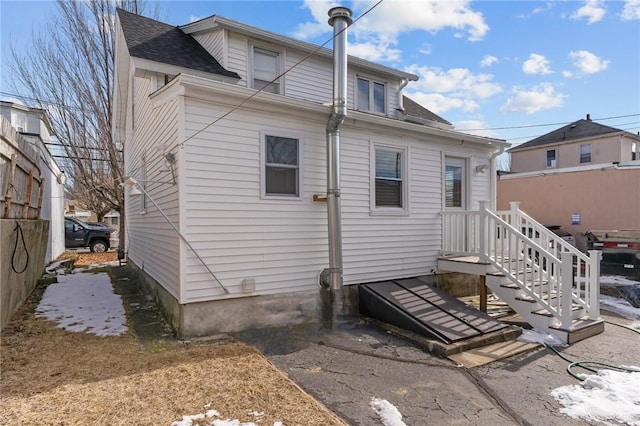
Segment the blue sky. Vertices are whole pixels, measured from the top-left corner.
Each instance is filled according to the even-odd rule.
[[[640,0],[617,1],[429,1],[384,0],[381,4],[349,29],[349,53],[418,75],[420,80],[407,86],[406,94],[454,124],[457,130],[504,139],[516,145],[589,115],[598,122],[635,133],[640,131]],[[327,10],[338,3],[323,0],[293,1],[158,1],[159,19],[176,26],[215,14],[320,45],[331,37],[331,29],[327,23]],[[2,45],[2,70],[0,76],[0,92],[11,92],[7,82],[11,77],[6,67],[7,48],[11,45],[27,50],[32,28],[37,29],[46,24],[56,12],[53,2],[0,0],[0,17]],[[356,19],[376,1],[345,1],[340,4],[352,8]]]

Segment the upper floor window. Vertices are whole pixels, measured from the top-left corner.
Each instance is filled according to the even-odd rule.
[[[631,147],[631,160],[633,161],[639,159],[640,159],[640,156],[637,150],[638,145],[634,142],[632,142]]]
[[[556,167],[556,151],[557,150],[553,149],[551,150],[547,150],[546,155],[546,167],[550,168],[555,167]]]
[[[587,163],[591,162],[591,144],[584,144],[580,145],[580,163]]]
[[[253,70],[252,68],[253,76],[253,88],[258,90],[262,89],[264,91],[277,94],[281,94],[281,88],[280,79],[275,79],[280,73],[280,53],[256,47],[253,47]]]
[[[384,83],[361,77],[357,77],[357,109],[363,111],[367,111],[382,114],[386,114],[386,87]]]
[[[262,138],[263,196],[301,197],[301,143],[300,139],[263,133]]]
[[[372,153],[373,159],[372,163],[373,179],[372,192],[371,196],[372,202],[372,210],[380,212],[404,213],[408,207],[407,198],[407,148],[386,146],[379,146],[373,145]]]

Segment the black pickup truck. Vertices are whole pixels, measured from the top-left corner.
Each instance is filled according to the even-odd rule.
[[[65,244],[66,248],[81,248],[88,247],[91,252],[106,252],[110,247],[110,234],[114,232],[114,229],[106,225],[100,225],[88,224],[75,218],[65,217]]]

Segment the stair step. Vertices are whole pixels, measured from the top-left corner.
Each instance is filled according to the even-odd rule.
[[[523,295],[521,296],[515,297],[515,300],[526,302],[535,303],[539,302],[532,297],[527,295]],[[554,293],[550,295],[548,294],[543,295],[542,298],[545,301],[554,300],[558,299],[558,295],[554,292]]]
[[[551,313],[546,309],[541,309],[539,310],[533,311],[530,313],[537,315],[548,317],[553,317],[553,314]],[[580,310],[583,309],[581,306],[574,304],[572,306],[572,312],[575,312]]]

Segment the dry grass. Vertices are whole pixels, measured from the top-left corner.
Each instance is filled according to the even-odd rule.
[[[172,349],[155,352],[144,351],[133,334],[103,338],[87,334],[66,332],[45,319],[35,317],[34,313],[45,287],[39,286],[27,302],[3,331],[1,345],[0,424],[76,425],[169,425],[183,416],[204,413],[208,408],[218,410],[222,418],[268,425],[280,420],[285,425],[343,425],[341,421],[293,383],[254,348],[240,343],[213,345],[176,346]],[[257,418],[249,412],[264,412]]]
[[[103,263],[108,262],[117,261],[117,253],[114,251],[110,251],[102,253],[98,253],[86,252],[80,253],[76,251],[66,251],[56,259],[58,261],[70,259],[74,261],[74,265],[77,267],[81,267]]]

